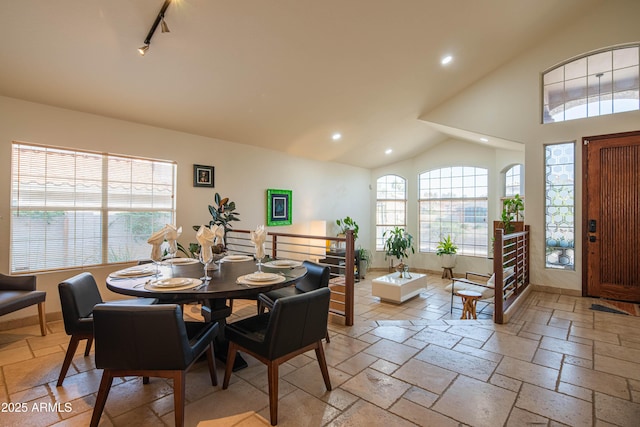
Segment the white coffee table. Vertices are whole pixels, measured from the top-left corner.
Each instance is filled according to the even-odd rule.
[[[382,300],[399,304],[420,294],[421,291],[427,287],[426,275],[418,273],[409,273],[412,278],[400,278],[399,273],[395,272],[372,280],[372,295],[378,297]]]

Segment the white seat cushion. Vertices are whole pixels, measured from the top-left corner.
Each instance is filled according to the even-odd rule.
[[[462,290],[468,290],[477,292],[481,294],[481,299],[488,299],[493,298],[495,294],[493,286],[490,287],[480,286],[467,281],[461,280],[454,280],[454,282],[445,288],[448,292],[452,292],[452,290],[456,292]],[[490,286],[488,282],[486,286]]]

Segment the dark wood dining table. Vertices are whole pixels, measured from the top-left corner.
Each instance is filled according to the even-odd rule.
[[[291,285],[306,275],[307,269],[303,266],[284,269],[269,268],[263,265],[263,271],[280,274],[284,277],[284,281],[274,284],[246,285],[237,283],[237,277],[256,272],[257,268],[256,262],[252,259],[248,261],[222,262],[210,265],[216,269],[208,271],[208,276],[213,277],[201,285],[190,289],[181,290],[163,289],[153,289],[146,285],[150,280],[174,278],[201,278],[204,272],[203,265],[199,263],[173,265],[162,263],[157,267],[161,276],[127,277],[114,277],[110,275],[106,280],[107,288],[116,293],[131,296],[159,299],[159,303],[171,303],[184,304],[192,302],[200,302],[202,306],[202,314],[206,322],[218,322],[220,326],[220,333],[215,342],[216,357],[225,362],[228,348],[224,333],[226,320],[231,314],[232,310],[227,303],[229,299],[255,299],[261,293]],[[234,371],[247,366],[245,361],[237,356],[234,365]]]

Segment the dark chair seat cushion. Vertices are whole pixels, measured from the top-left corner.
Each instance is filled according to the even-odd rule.
[[[299,291],[295,286],[291,286],[282,288],[267,292],[259,295],[258,300],[263,302],[268,307],[272,307],[277,299],[295,295],[299,294],[304,292]]]
[[[0,315],[7,314],[20,309],[44,302],[46,297],[46,292],[42,291],[28,291],[6,290],[0,290]]]
[[[265,336],[270,318],[270,313],[265,313],[228,324],[225,329],[225,335],[229,341],[237,342],[239,345],[258,354],[264,345]]]

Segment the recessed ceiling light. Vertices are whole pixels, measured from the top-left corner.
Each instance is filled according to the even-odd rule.
[[[386,151],[385,149],[385,154],[387,154],[387,155],[392,153],[393,150],[391,149],[387,149]]]
[[[454,58],[450,55],[446,55],[448,56],[443,57],[441,61],[441,63],[442,65],[446,65],[450,63],[453,59]]]
[[[341,139],[342,135],[339,133],[334,133],[332,136],[332,140],[336,141]]]
[[[480,141],[485,142],[485,143],[490,141],[486,138],[482,137],[481,139],[480,137]]]

